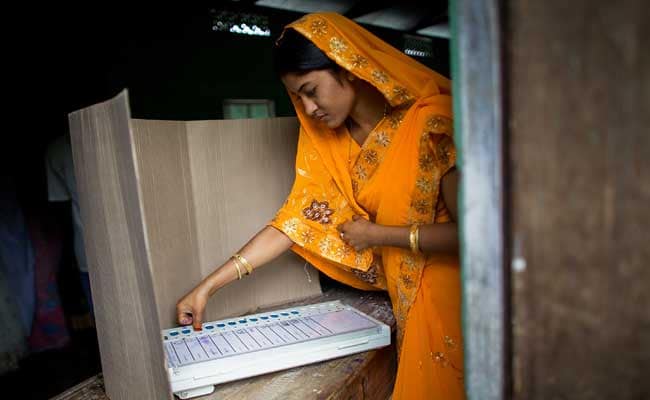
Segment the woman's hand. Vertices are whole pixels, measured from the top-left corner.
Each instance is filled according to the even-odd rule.
[[[193,289],[177,302],[176,306],[177,318],[178,323],[182,325],[192,324],[195,330],[201,330],[204,311],[209,297],[215,292],[222,287],[238,278],[238,274],[233,259],[231,258],[223,264],[204,279]],[[249,261],[255,269],[272,260],[289,249],[293,243],[290,238],[280,231],[268,225],[255,235],[238,253]]]
[[[351,220],[339,225],[337,229],[340,233],[341,239],[347,244],[353,247],[357,252],[376,245],[376,235],[377,225],[358,215],[354,215]]]
[[[203,315],[209,296],[209,290],[204,285],[199,284],[182,298],[178,302],[176,306],[178,324],[185,325],[192,324],[195,330],[201,330],[202,328]]]

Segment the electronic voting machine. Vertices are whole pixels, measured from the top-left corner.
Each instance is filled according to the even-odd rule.
[[[204,323],[202,331],[194,331],[191,326],[163,330],[162,335],[168,373],[172,391],[182,399],[210,394],[214,389],[214,385],[299,366],[383,347],[390,344],[391,334],[389,326],[339,301],[334,301]]]

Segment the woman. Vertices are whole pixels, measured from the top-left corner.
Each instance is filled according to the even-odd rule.
[[[292,191],[272,222],[247,243],[241,250],[177,303],[178,322],[200,329],[203,311],[209,296],[227,283],[266,263],[290,248],[330,277],[359,289],[389,291],[397,324],[399,364],[393,399],[463,399],[459,276],[456,213],[456,190],[455,153],[452,137],[450,84],[448,80],[399,52],[353,22],[337,14],[309,14],[287,27],[275,46],[276,67],[297,111],[301,125],[296,162],[296,178]]]

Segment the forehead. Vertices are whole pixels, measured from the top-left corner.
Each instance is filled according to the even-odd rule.
[[[305,74],[288,73],[282,76],[282,80],[286,87],[292,92],[297,93],[302,86],[303,90],[310,87],[310,84],[319,84],[329,80],[334,80],[330,70],[314,70],[316,71],[311,71]]]

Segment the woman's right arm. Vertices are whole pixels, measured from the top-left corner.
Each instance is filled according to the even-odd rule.
[[[193,289],[177,302],[176,306],[178,322],[183,325],[187,325],[191,323],[196,330],[200,330],[206,304],[210,296],[220,288],[238,278],[236,266],[231,258],[204,279]],[[293,243],[290,238],[282,232],[271,226],[266,226],[253,237],[238,253],[252,265],[254,269],[260,267],[276,258],[290,248]],[[246,273],[245,269],[241,266],[241,272]]]

